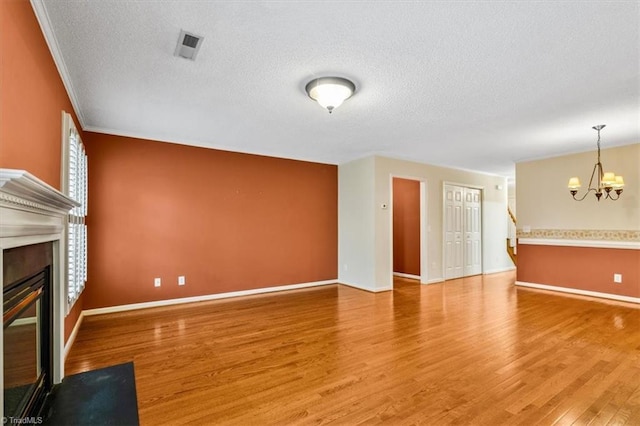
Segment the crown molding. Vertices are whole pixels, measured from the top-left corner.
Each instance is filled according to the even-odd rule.
[[[44,0],[30,0],[33,9],[55,64],[73,108],[80,123],[81,128],[84,130],[86,123],[85,119],[80,108],[80,104],[74,90],[68,69],[66,65],[48,14],[46,8]]]

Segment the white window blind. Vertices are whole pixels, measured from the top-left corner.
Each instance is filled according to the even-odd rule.
[[[62,169],[63,177],[63,191],[81,205],[73,208],[70,212],[68,218],[66,247],[67,251],[67,296],[68,308],[70,308],[78,298],[83,290],[87,279],[87,228],[85,220],[88,212],[87,206],[88,196],[88,165],[87,156],[82,142],[70,115],[63,112],[63,165]]]

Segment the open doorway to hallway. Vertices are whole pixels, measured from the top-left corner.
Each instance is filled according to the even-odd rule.
[[[421,182],[416,180],[394,177],[392,182],[393,204],[393,223],[392,227],[393,243],[393,267],[394,283],[396,277],[414,280],[419,285],[421,276],[421,198],[420,194],[421,188]]]

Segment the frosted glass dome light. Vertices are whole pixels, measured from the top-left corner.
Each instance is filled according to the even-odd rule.
[[[330,113],[347,99],[352,96],[355,91],[355,87],[354,83],[344,78],[338,77],[321,77],[311,81],[306,85],[305,89],[309,97],[328,110]]]

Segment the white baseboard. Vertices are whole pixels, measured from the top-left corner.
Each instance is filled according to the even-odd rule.
[[[339,283],[337,279],[329,280],[304,283],[247,290],[207,295],[155,301],[115,306],[109,307],[84,310],[83,314],[88,316],[142,309],[180,304],[222,299],[243,296],[290,290],[321,286]]]
[[[549,285],[525,282],[520,281],[516,281],[514,285],[519,286],[537,289],[573,294],[592,297],[608,299],[625,302],[640,304],[640,298],[606,293],[570,288]]]
[[[67,342],[65,344],[63,357],[65,361],[74,343],[84,317],[84,311],[82,311],[79,316]]]
[[[368,287],[358,284],[347,282],[343,280],[339,280],[338,282],[339,284],[365,291],[370,292],[376,292],[375,288]]]
[[[402,273],[398,272],[393,272],[393,275],[398,277],[411,279],[420,280],[421,278],[421,276],[417,275]]]
[[[444,282],[445,280],[444,278],[440,277],[441,278],[436,278],[427,280],[426,284],[434,284]],[[424,282],[423,284],[425,284]]]
[[[393,290],[393,286],[380,287],[367,287],[359,284],[351,283],[341,280],[337,282],[341,285],[343,285],[357,289],[373,293],[375,293],[387,291],[391,291]]]
[[[483,271],[483,275],[493,274],[498,273],[510,271],[513,271],[517,269],[515,266],[509,266],[511,267],[500,268]]]

